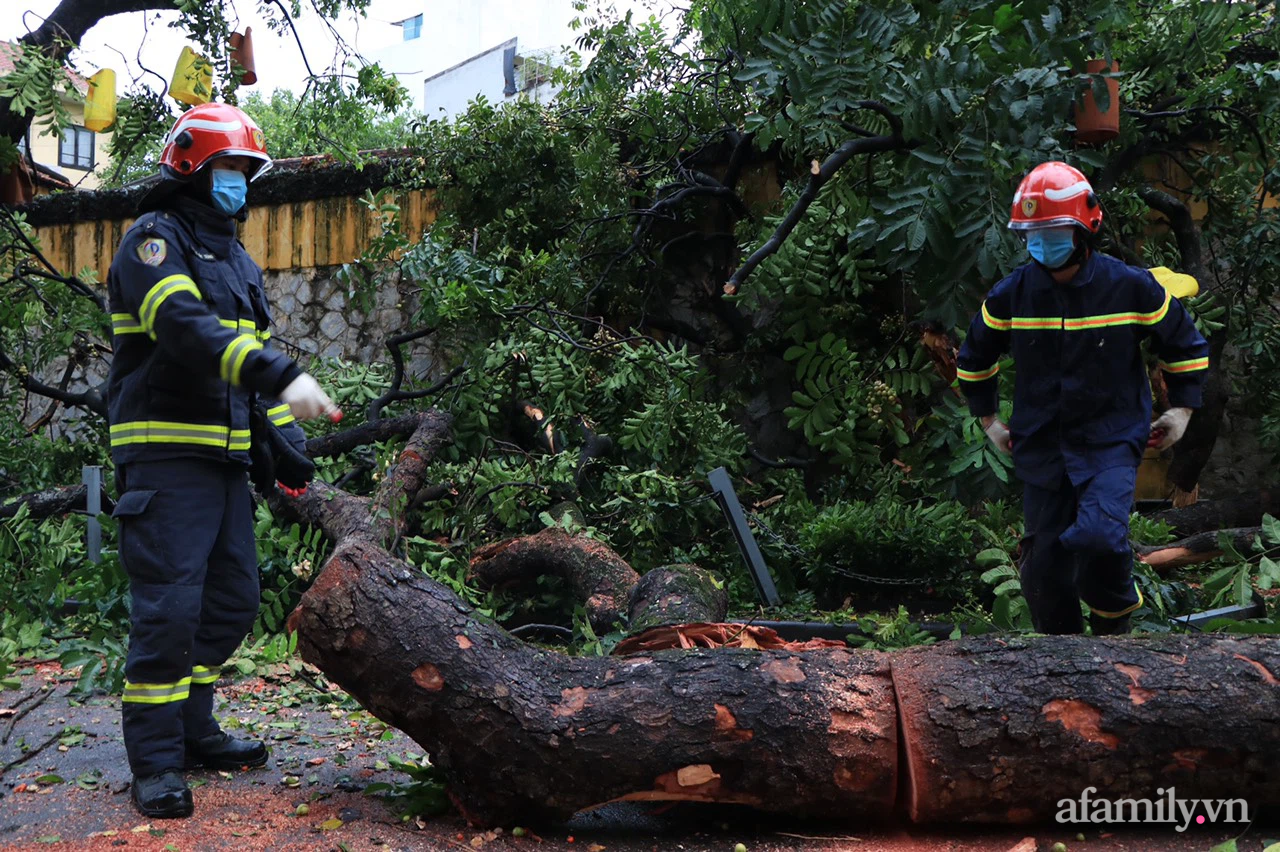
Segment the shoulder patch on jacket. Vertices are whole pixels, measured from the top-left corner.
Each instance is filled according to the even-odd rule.
[[[159,267],[167,257],[167,246],[163,238],[149,236],[141,241],[136,248],[136,252],[141,262],[146,265]]]

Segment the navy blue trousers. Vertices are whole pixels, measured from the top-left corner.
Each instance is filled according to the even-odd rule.
[[[1122,466],[1105,469],[1077,487],[1064,476],[1056,490],[1024,482],[1024,508],[1026,527],[1020,571],[1023,594],[1029,605],[1035,631],[1048,634],[1083,633],[1083,620],[1079,601],[1083,600],[1098,618],[1122,618],[1141,606],[1141,598],[1132,577],[1132,551],[1129,539],[1129,519],[1136,481],[1136,467]]]
[[[125,464],[116,471],[121,494],[113,515],[118,524],[120,557],[131,584],[131,627],[123,705],[123,733],[130,766],[136,776],[183,767],[185,743],[219,731],[213,715],[213,692],[220,668],[250,630],[258,612],[259,594],[252,500],[244,468],[195,458]]]

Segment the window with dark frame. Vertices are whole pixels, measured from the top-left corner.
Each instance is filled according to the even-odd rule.
[[[78,126],[67,127],[62,136],[59,145],[59,166],[89,171],[94,168],[95,147],[94,142],[95,133],[85,128]]]
[[[404,41],[412,40],[420,38],[424,15],[420,14],[406,20],[402,22],[403,34]]]

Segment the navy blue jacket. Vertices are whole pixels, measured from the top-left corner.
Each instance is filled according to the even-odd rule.
[[[1171,406],[1198,408],[1209,363],[1207,343],[1182,305],[1145,270],[1108,256],[1092,252],[1072,281],[1058,285],[1034,262],[1019,267],[992,289],[974,319],[957,358],[958,378],[974,417],[998,413],[998,359],[1009,351],[1017,364],[1011,430],[1016,473],[1025,481],[1053,489],[1059,486],[1064,472],[1077,486],[1108,467],[1140,464],[1150,432],[1152,402],[1149,380],[1139,344],[1149,338],[1165,374]]]
[[[301,371],[291,359],[270,346],[270,319],[262,272],[237,239],[235,220],[204,204],[179,196],[163,210],[145,213],[126,231],[109,270],[108,283],[114,354],[108,378],[111,453],[115,464],[189,456],[249,466],[249,411],[256,398],[266,403],[270,416],[296,447],[305,447],[304,435],[287,408],[274,399]]]

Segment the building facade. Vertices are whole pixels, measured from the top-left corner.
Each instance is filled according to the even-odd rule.
[[[60,177],[71,187],[82,189],[97,189],[108,164],[107,154],[110,132],[96,133],[84,128],[84,98],[88,90],[88,80],[67,68],[67,86],[58,94],[73,123],[59,134],[48,130],[50,116],[36,116],[19,146],[33,172],[51,179],[47,184],[55,184]],[[0,78],[14,71],[14,63],[21,55],[21,48],[14,43],[0,41]]]
[[[548,78],[550,69],[564,60],[565,48],[572,46],[578,34],[569,26],[577,14],[569,0],[416,0],[408,3],[383,4],[382,14],[400,30],[400,41],[367,54],[387,72],[396,74],[415,99],[415,108],[429,118],[454,118],[480,95],[494,104],[522,97],[545,101],[555,95]]]

